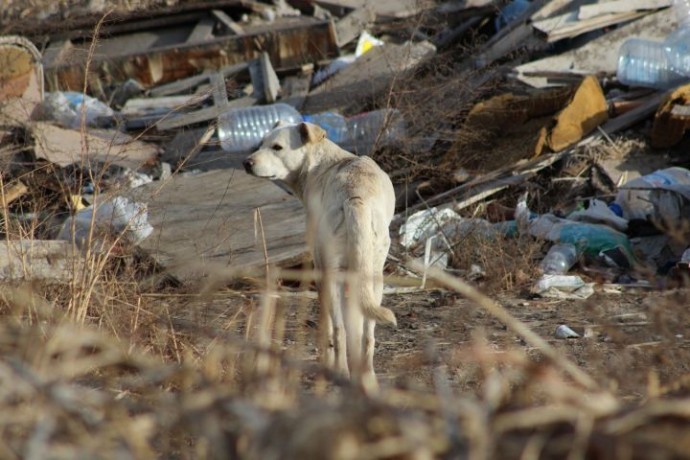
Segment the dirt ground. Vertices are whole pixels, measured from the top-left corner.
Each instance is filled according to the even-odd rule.
[[[607,285],[598,285],[594,295],[586,300],[557,300],[534,297],[527,289],[483,291],[592,376],[603,386],[625,400],[640,401],[659,388],[672,392],[684,390],[679,382],[690,370],[690,315],[687,311],[688,291],[681,289],[664,290]],[[377,342],[375,364],[382,386],[400,388],[432,393],[436,391],[434,377],[439,365],[445,369],[455,392],[481,393],[484,377],[478,363],[482,358],[472,353],[485,347],[498,355],[516,350],[539,361],[541,354],[481,307],[446,289],[431,289],[401,294],[385,294],[383,305],[395,311],[398,321],[397,328],[378,326],[376,333]],[[203,303],[193,300],[169,298],[163,301],[175,321],[188,322],[239,335],[245,334],[247,314],[260,303],[260,294],[252,288],[233,293],[219,292]],[[289,354],[307,362],[317,362],[317,337],[318,307],[313,289],[307,293],[291,290],[281,303],[281,311],[286,319],[285,338],[279,346]],[[557,339],[554,332],[563,323],[579,334],[581,338]]]

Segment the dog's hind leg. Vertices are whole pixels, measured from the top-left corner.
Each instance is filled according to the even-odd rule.
[[[333,328],[333,323],[331,317],[330,308],[324,300],[325,295],[320,287],[319,290],[319,311],[318,344],[320,351],[320,360],[321,364],[328,368],[333,369],[335,366],[335,360]]]
[[[327,364],[347,377],[349,376],[349,371],[347,363],[346,338],[346,333],[342,307],[344,301],[339,283],[336,282],[337,273],[331,268],[324,268],[320,289],[320,298],[321,308],[327,312],[328,316],[327,324],[330,341],[332,345],[326,352],[331,354],[327,359]]]
[[[374,272],[372,290],[374,302],[378,305],[381,305],[383,298],[383,289],[384,285],[383,276],[383,271],[390,244],[390,238],[387,231],[379,229],[376,240],[373,247],[373,268]],[[366,389],[376,389],[378,385],[374,369],[375,333],[376,321],[370,318],[366,318],[364,322],[364,332],[362,335],[363,363],[363,381]]]
[[[363,359],[362,351],[364,327],[364,316],[361,308],[359,304],[360,300],[355,294],[359,291],[356,285],[359,277],[357,273],[347,273],[348,278],[347,285],[348,294],[346,300],[343,304],[344,310],[345,326],[347,342],[347,354],[349,369],[354,381],[359,381],[363,373]]]
[[[374,390],[378,388],[377,378],[374,369],[374,362],[375,340],[374,332],[376,325],[376,321],[366,318],[363,324],[364,329],[362,337],[362,347],[364,351],[362,361],[363,370],[362,375],[362,381],[365,389]]]

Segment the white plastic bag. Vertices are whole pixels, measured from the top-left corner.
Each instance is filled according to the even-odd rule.
[[[94,224],[94,234],[96,238],[105,233],[116,237],[121,236],[133,244],[139,244],[153,232],[153,228],[148,222],[147,206],[145,204],[131,201],[124,197],[119,196],[112,199],[98,203],[81,210],[64,222],[58,236],[60,240],[74,241],[80,248],[87,242],[92,223]]]
[[[92,127],[97,126],[98,117],[111,117],[115,114],[111,108],[99,100],[81,93],[67,91],[69,92],[52,92],[46,93],[42,105],[43,113],[46,118],[54,120],[64,127],[75,129],[80,127],[82,119],[82,105],[84,108],[85,124]]]

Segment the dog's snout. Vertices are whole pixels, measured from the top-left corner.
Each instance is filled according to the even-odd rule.
[[[255,163],[253,159],[252,158],[248,158],[243,161],[243,165],[247,173],[251,174],[253,173],[252,169]]]

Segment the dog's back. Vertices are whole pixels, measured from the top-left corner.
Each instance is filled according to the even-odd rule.
[[[322,201],[319,212],[323,216],[342,215],[342,219],[329,218],[324,222],[328,227],[328,235],[321,230],[320,238],[330,238],[336,252],[339,248],[342,253],[334,255],[340,260],[340,268],[358,275],[358,299],[363,312],[367,316],[379,322],[396,324],[395,316],[390,310],[381,307],[383,283],[383,269],[390,245],[389,226],[394,213],[395,197],[392,184],[387,174],[381,170],[371,158],[365,157],[349,156],[340,159],[334,164],[323,171],[320,180],[323,184],[324,196],[334,199]]]

